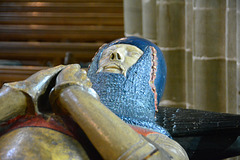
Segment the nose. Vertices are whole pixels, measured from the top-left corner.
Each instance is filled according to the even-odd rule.
[[[111,60],[122,61],[123,59],[122,54],[120,52],[116,51],[115,50],[112,54],[111,52],[110,59]]]

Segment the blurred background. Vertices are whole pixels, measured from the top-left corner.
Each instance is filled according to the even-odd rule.
[[[0,5],[0,86],[5,82],[20,80],[24,79],[39,70],[61,64],[80,63],[82,67],[86,68],[97,50],[103,44],[124,36],[123,15],[123,0],[37,0],[1,0]]]
[[[138,0],[124,0],[124,24],[126,36],[133,35],[140,36],[151,40],[159,46],[165,57],[168,70],[167,79],[167,83],[163,98],[160,105],[171,106],[177,106],[185,108],[189,108],[207,110],[220,112],[239,113],[239,75],[240,45],[239,41],[240,37],[239,31],[240,27],[240,0],[142,0],[140,4]]]

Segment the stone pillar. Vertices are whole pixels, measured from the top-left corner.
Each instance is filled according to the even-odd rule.
[[[157,34],[156,27],[156,0],[142,0],[142,30],[143,38],[145,38],[153,42],[156,42],[156,32]]]
[[[238,113],[240,113],[240,0],[237,0],[237,41],[236,39],[237,45],[237,105]]]
[[[186,83],[186,108],[191,109],[193,108],[193,99],[192,76],[192,42],[193,24],[192,26],[193,18],[193,13],[192,0],[185,0],[185,65]]]
[[[193,10],[194,14],[193,23],[193,81],[193,98],[194,108],[204,110],[225,112],[226,108],[226,73],[225,50],[225,22],[226,0],[193,0]]]
[[[185,0],[157,0],[157,44],[163,52],[166,61],[167,67],[167,81],[166,86],[160,105],[181,107],[186,108],[186,103],[185,99],[186,95],[185,88]]]
[[[142,5],[141,0],[124,0],[124,24],[125,36],[137,36],[141,37],[142,35]]]
[[[236,114],[237,112],[237,84],[236,77],[237,79],[236,71],[237,67],[236,62],[237,62],[236,57],[236,0],[226,0],[227,5],[226,14],[226,68],[226,112]]]

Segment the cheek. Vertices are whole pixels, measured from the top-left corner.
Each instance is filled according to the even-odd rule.
[[[99,66],[101,66],[108,62],[109,61],[109,57],[105,57],[99,60]]]
[[[132,57],[129,57],[125,59],[124,64],[125,66],[130,67],[134,64],[135,64],[137,60],[136,59]]]

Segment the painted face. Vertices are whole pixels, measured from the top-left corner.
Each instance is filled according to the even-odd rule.
[[[101,58],[99,61],[99,68],[97,72],[107,72],[123,74],[125,76],[128,69],[137,62],[139,58],[143,55],[143,51],[141,50],[137,47],[132,45],[126,44],[117,44],[112,46],[111,46],[103,51]]]

